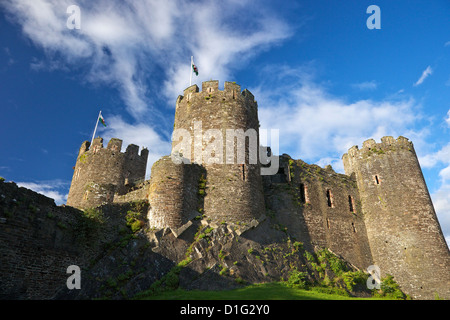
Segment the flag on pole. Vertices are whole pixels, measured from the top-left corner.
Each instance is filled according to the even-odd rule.
[[[102,115],[101,116],[101,112],[99,115],[99,119],[102,124],[106,127],[106,124]]]
[[[198,69],[196,65],[194,63],[192,59],[192,68],[193,72],[197,75],[195,76],[198,76]]]
[[[91,144],[89,145],[92,145],[94,139],[98,124],[99,120],[106,128],[106,124],[102,115],[101,116],[101,112],[100,110],[96,123],[93,135],[91,140]]]
[[[194,63],[193,56],[191,56],[191,66],[190,70],[191,68],[190,75],[190,87],[192,84],[192,75],[193,71],[198,77],[198,69],[196,65]]]

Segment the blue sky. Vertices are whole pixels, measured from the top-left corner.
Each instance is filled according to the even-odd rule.
[[[78,150],[82,142],[91,138],[100,108],[108,126],[97,131],[107,141],[112,137],[124,139],[124,146],[133,143],[150,150],[149,166],[161,156],[170,153],[170,142],[176,97],[189,85],[189,62],[192,54],[200,73],[193,81],[199,85],[206,80],[233,81],[250,90],[258,100],[261,128],[280,129],[280,152],[323,166],[330,164],[339,172],[344,172],[340,157],[353,145],[361,145],[364,140],[374,138],[377,142],[384,135],[405,136],[413,141],[445,236],[450,239],[450,2],[446,0],[419,1],[411,0],[386,1],[382,0],[251,1],[240,0],[212,1],[100,1],[5,0],[0,3],[0,99],[1,103],[0,130],[0,176],[52,197],[61,205],[66,199]],[[373,3],[381,9],[381,29],[367,29],[366,22],[370,15],[365,10]],[[67,29],[67,7],[77,4],[81,10],[80,29]]]

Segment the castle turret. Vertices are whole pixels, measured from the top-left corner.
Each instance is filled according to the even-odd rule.
[[[450,254],[438,221],[412,142],[402,136],[397,139],[390,137],[382,137],[381,143],[377,143],[372,139],[365,141],[361,150],[356,146],[352,147],[343,157],[345,171],[347,175],[355,174],[360,196],[369,243],[375,264],[379,266],[382,276],[389,274],[393,276],[400,285],[403,291],[415,298],[434,298],[435,293],[444,298],[450,298]]]
[[[247,90],[241,91],[239,85],[229,82],[225,82],[224,90],[219,90],[219,81],[207,81],[202,83],[202,92],[195,84],[184,90],[184,95],[177,98],[172,149],[172,154],[182,155],[185,161],[183,171],[188,171],[190,166],[194,165],[201,166],[206,170],[206,187],[204,191],[203,214],[212,220],[221,221],[240,222],[249,221],[260,216],[265,211],[261,174],[261,167],[258,159],[259,141],[259,124],[257,112],[257,104],[252,94]],[[150,221],[164,221],[164,218],[155,216],[157,214],[173,215],[173,213],[156,209],[157,203],[151,193],[149,198],[152,208],[149,218]],[[151,176],[158,175],[157,166]],[[189,188],[186,184],[180,188]]]
[[[148,154],[148,150],[144,149],[138,155],[139,147],[135,145],[129,145],[124,153],[121,152],[122,140],[114,138],[112,138],[105,149],[103,146],[103,140],[101,137],[94,139],[91,147],[88,141],[83,142],[78,154],[71,185],[67,201],[67,205],[83,209],[113,202],[114,194],[125,192],[128,186],[144,179]]]
[[[259,141],[259,125],[257,105],[253,95],[246,89],[241,92],[240,86],[232,82],[225,82],[223,91],[219,90],[219,81],[207,81],[202,83],[202,92],[195,84],[184,91],[184,95],[177,98],[174,130],[183,129],[190,133],[192,140],[190,153],[183,155],[193,163],[201,164],[207,171],[206,195],[204,201],[204,213],[208,218],[221,221],[249,221],[260,216],[264,211],[264,203],[261,174],[261,167],[258,159]],[[172,147],[173,151],[178,150],[179,141],[173,141]]]
[[[153,164],[149,192],[149,198],[151,203],[151,207],[149,211],[149,225],[155,228],[161,228],[170,227],[173,229],[177,229],[181,227],[194,217],[198,216],[203,209],[203,196],[200,191],[204,189],[204,185],[200,185],[205,178],[206,173],[202,167],[194,164],[177,164],[173,162],[170,156],[164,156]]]

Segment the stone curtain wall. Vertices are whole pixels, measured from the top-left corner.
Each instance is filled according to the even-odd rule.
[[[374,261],[380,267],[382,275],[391,274],[408,294],[416,298],[433,297],[436,293],[441,297],[450,297],[450,254],[444,238],[412,143],[402,136],[397,139],[390,137],[382,137],[381,143],[377,143],[372,139],[365,141],[361,150],[356,146],[352,147],[343,157],[346,174],[355,174],[361,200],[368,237]]]
[[[294,160],[284,154],[280,159],[280,166],[284,170],[278,175],[265,177],[265,185],[266,202],[268,206],[268,214],[274,214],[279,221],[297,238],[311,249],[315,247],[327,247],[360,269],[365,269],[372,264],[372,260],[355,180],[349,176],[336,173],[331,167],[325,169],[315,165],[310,165],[300,160]],[[352,207],[349,202],[349,195],[352,202]]]
[[[78,224],[79,210],[68,207],[57,207],[51,199],[27,189],[18,187],[13,183],[6,183],[0,182],[0,254],[1,258],[0,269],[0,299],[50,299],[60,287],[64,286],[67,279],[70,275],[66,273],[68,265],[77,265],[81,268],[88,266],[89,257],[95,256],[93,248],[99,239],[93,239],[92,248],[79,241],[80,234],[72,227]]]
[[[144,200],[125,203],[104,205],[91,211],[88,218],[83,211],[67,206],[56,206],[54,200],[25,188],[19,187],[14,183],[6,183],[0,181],[0,299],[14,299],[21,300],[62,298],[71,298],[63,293],[74,293],[74,290],[69,290],[66,285],[71,274],[66,272],[70,265],[79,265],[81,272],[81,287],[85,289],[95,286],[96,281],[104,281],[123,264],[110,258],[111,250],[118,249],[133,257],[139,256],[139,250],[125,250],[123,245],[135,238],[130,236],[131,229],[127,219],[130,212],[142,219],[143,225],[148,225],[145,216],[149,204]],[[101,271],[96,273],[95,278],[89,276],[89,270],[103,259],[110,261],[110,265],[101,265]],[[145,238],[143,243],[149,243]]]
[[[115,193],[113,202],[116,203],[125,203],[133,201],[137,201],[141,200],[148,199],[150,183],[149,179],[129,189],[129,191],[123,194],[116,194]]]

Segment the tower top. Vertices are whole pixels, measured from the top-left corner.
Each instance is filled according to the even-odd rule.
[[[360,150],[357,145],[351,147],[348,151],[348,153],[344,154],[343,157],[354,157],[352,158],[363,156],[369,157],[373,154],[383,154],[389,151],[403,150],[414,151],[413,143],[407,138],[400,136],[396,139],[391,136],[385,136],[381,138],[381,143],[377,143],[374,139],[369,139],[363,142],[362,148]]]
[[[103,138],[97,136],[93,141],[91,146],[89,141],[84,141],[81,146],[79,151],[78,158],[85,153],[89,151],[96,154],[99,150],[104,150],[103,142]],[[106,150],[113,152],[123,153],[121,151],[123,140],[116,138],[111,138],[107,145]],[[125,153],[129,156],[138,156],[139,150],[139,145],[131,144],[127,146]],[[149,152],[147,148],[143,148],[141,151],[140,156],[147,158]]]
[[[207,96],[215,93],[220,92],[224,94],[224,96],[229,96],[236,100],[239,96],[252,102],[256,103],[254,96],[249,90],[245,89],[241,92],[241,86],[233,82],[226,81],[224,84],[224,90],[219,90],[219,80],[211,80],[202,82],[202,91],[199,91],[199,87],[195,84],[187,88],[183,91],[183,95],[178,96],[177,101],[177,106],[183,99],[187,99],[188,103],[195,95],[203,95]]]
[[[341,157],[344,165],[344,169],[347,175],[350,175],[354,170],[354,165],[361,160],[364,161],[368,161],[374,156],[378,157],[390,152],[407,151],[416,157],[414,148],[413,143],[403,136],[399,136],[396,140],[391,136],[385,136],[381,138],[381,143],[377,143],[374,139],[369,139],[363,142],[362,148],[360,150],[357,146],[353,146]]]

